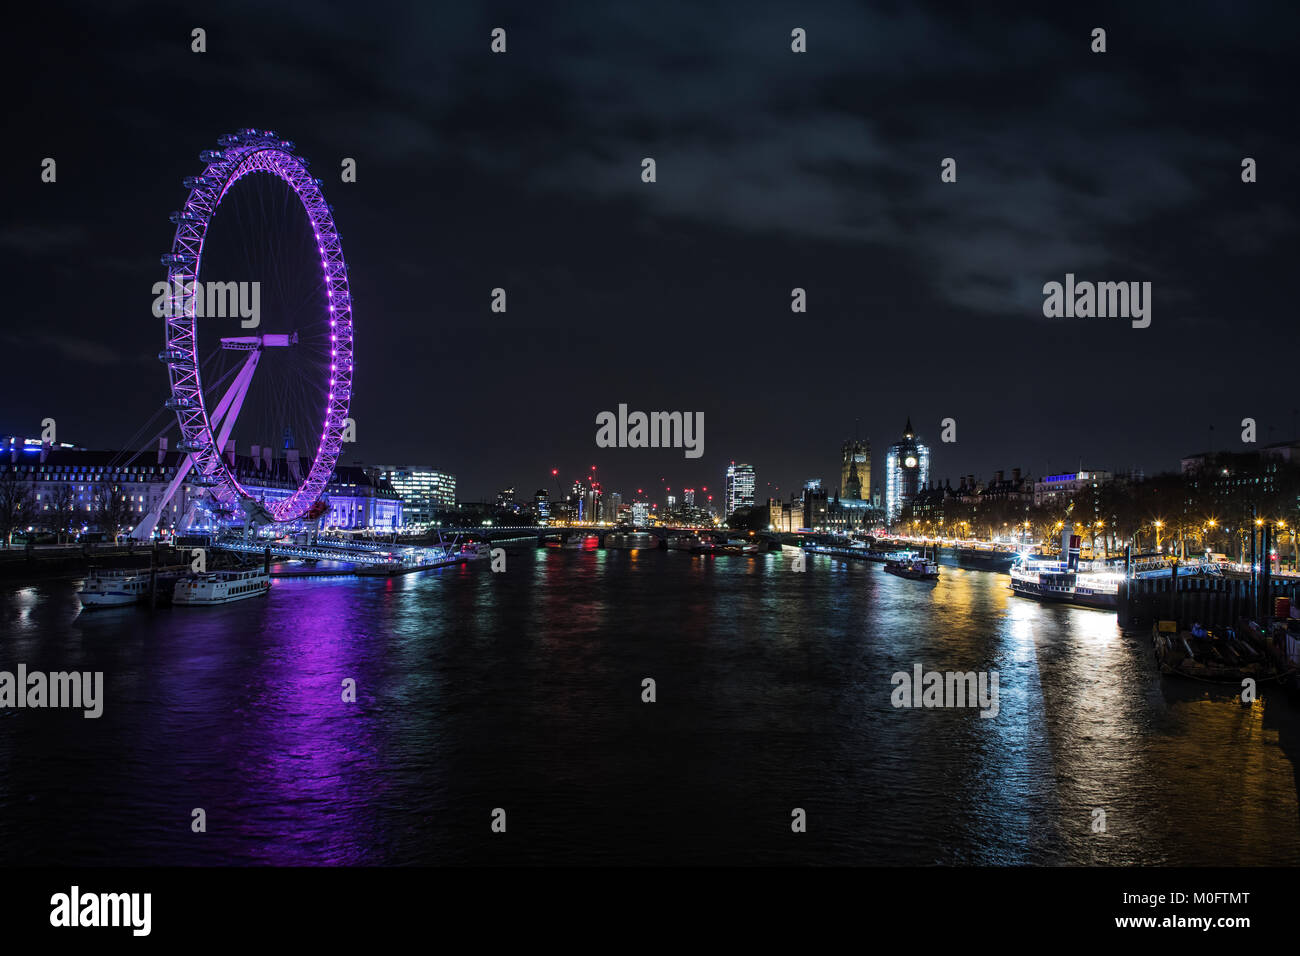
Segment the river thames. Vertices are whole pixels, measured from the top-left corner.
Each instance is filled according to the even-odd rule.
[[[1007,575],[945,567],[937,584],[893,578],[876,565],[813,556],[798,574],[784,555],[701,557],[682,552],[519,550],[499,575],[480,564],[396,578],[277,578],[268,597],[212,608],[80,610],[73,580],[4,587],[0,670],[103,671],[103,716],[86,720],[79,711],[0,709],[0,862],[8,865],[662,863],[707,864],[1300,864],[1300,710],[1278,689],[1248,705],[1223,688],[1160,677],[1146,635],[1121,635],[1113,613],[1045,606],[1011,596]],[[891,676],[918,666],[937,671],[998,671],[999,707],[990,720],[967,708],[895,708]],[[794,808],[806,811],[806,833],[791,832]],[[642,702],[643,679],[655,680],[656,701]],[[505,810],[506,833],[491,830],[495,808]],[[195,808],[206,813],[206,833],[190,828]],[[342,700],[347,679],[356,681],[356,702]]]

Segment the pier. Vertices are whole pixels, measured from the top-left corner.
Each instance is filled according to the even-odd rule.
[[[1200,574],[1154,577],[1133,577],[1121,582],[1118,598],[1118,624],[1124,628],[1148,626],[1159,620],[1176,620],[1180,629],[1189,629],[1194,622],[1207,626],[1235,626],[1239,618],[1262,620],[1274,615],[1278,598],[1286,598],[1295,607],[1300,596],[1300,579],[1293,577],[1270,577],[1261,575],[1259,581],[1252,581],[1248,574]]]

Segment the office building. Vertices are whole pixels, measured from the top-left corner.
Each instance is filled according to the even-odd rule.
[[[740,508],[754,506],[755,470],[751,464],[737,464],[733,461],[727,468],[725,479],[725,513],[728,517]]]

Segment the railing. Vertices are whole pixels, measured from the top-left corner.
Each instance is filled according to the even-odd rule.
[[[338,549],[277,544],[262,544],[227,541],[218,541],[211,546],[221,550],[252,554],[264,554],[268,548],[274,556],[299,558],[311,560],[345,561],[363,564],[401,564],[407,566],[419,566],[427,564],[446,563],[458,559],[461,554],[445,549],[404,547],[398,552],[336,548]]]
[[[1221,563],[1205,561],[1184,562],[1171,559],[1157,559],[1133,564],[1132,577],[1139,579],[1166,577],[1173,573],[1172,569],[1176,567],[1179,576],[1207,575],[1219,577],[1223,575],[1224,568]]]

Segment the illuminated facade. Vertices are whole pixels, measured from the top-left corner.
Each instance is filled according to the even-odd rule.
[[[897,519],[905,505],[914,499],[928,480],[930,460],[930,448],[918,439],[914,432],[909,418],[902,440],[890,446],[885,458],[885,518],[890,525]]]
[[[1080,470],[1082,471],[1047,476],[1034,483],[1033,501],[1035,506],[1046,506],[1065,505],[1079,497],[1082,492],[1093,492],[1100,486],[1114,479],[1114,473],[1107,471]]]
[[[168,448],[164,437],[153,454],[106,450],[90,450],[63,445],[0,443],[0,453],[9,452],[0,463],[0,470],[12,470],[17,479],[31,488],[33,529],[61,535],[90,530],[112,535],[132,529],[154,509],[163,507],[155,528],[171,534],[230,520],[230,516],[214,515],[211,490],[184,481],[172,498],[163,504],[162,497],[186,455]],[[321,528],[390,529],[401,525],[403,501],[375,469],[338,465],[330,474],[323,495],[329,507],[320,520]],[[258,456],[236,455],[232,449],[223,455],[235,478],[251,497],[270,506],[288,499],[300,485],[289,457],[273,458],[269,449],[258,448]]]
[[[844,443],[842,447],[842,462],[839,495],[842,500],[856,500],[871,501],[871,476],[870,445],[868,441],[855,439]]]
[[[728,467],[725,480],[726,515],[730,516],[739,508],[754,506],[755,471],[752,465],[732,463]]]
[[[381,474],[403,500],[403,518],[406,526],[427,526],[433,522],[435,512],[442,509],[454,509],[456,505],[456,485],[454,476],[425,466],[412,466],[382,465],[378,467]]]
[[[801,527],[815,531],[823,531],[827,529],[829,509],[829,499],[827,493],[822,487],[822,479],[810,479],[805,484],[802,494],[802,506],[800,510],[802,522]]]

